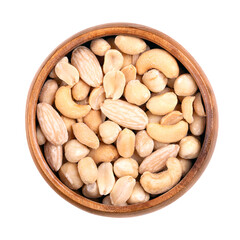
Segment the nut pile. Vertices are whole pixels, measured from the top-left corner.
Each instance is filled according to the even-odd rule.
[[[198,156],[201,148],[201,137],[205,129],[206,116],[200,92],[193,78],[187,73],[180,73],[178,64],[174,57],[164,50],[156,48],[151,49],[141,38],[120,35],[115,37],[96,39],[90,42],[90,47],[80,46],[73,50],[71,54],[71,59],[64,57],[57,63],[44,84],[40,93],[37,108],[37,117],[39,125],[36,132],[38,144],[42,145],[45,158],[52,170],[56,172],[62,182],[72,190],[77,190],[86,197],[108,205],[123,206],[145,202],[159,194],[166,192],[178,183],[183,176],[187,173]]]

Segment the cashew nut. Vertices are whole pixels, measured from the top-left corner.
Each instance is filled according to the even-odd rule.
[[[174,78],[178,77],[179,73],[179,67],[177,62],[173,56],[171,55],[166,51],[162,49],[151,49],[141,54],[136,63],[136,66],[138,74],[141,75],[148,71],[149,70],[154,68],[159,70],[160,71],[168,78]]]
[[[71,87],[69,86],[61,86],[57,91],[55,97],[55,105],[56,107],[64,116],[75,119],[83,117],[86,115],[87,115],[91,108],[89,105],[80,105],[74,102],[71,95]]]
[[[182,120],[176,124],[172,125],[163,125],[155,123],[151,123],[147,125],[147,132],[149,135],[151,137],[159,142],[166,143],[172,143],[180,141],[181,139],[187,135],[188,129],[188,123]]]
[[[182,176],[182,166],[180,162],[177,158],[169,158],[166,163],[166,165],[168,169],[165,171],[158,173],[156,173],[144,172],[140,179],[140,182],[142,186],[145,191],[151,194],[160,194],[166,192],[178,183]]]
[[[202,101],[201,94],[199,93],[197,93],[195,97],[194,104],[193,102],[194,109],[197,114],[202,117],[206,116],[206,115]]]
[[[196,96],[188,96],[183,99],[181,107],[182,107],[183,118],[190,124],[193,122],[193,104],[195,97]]]

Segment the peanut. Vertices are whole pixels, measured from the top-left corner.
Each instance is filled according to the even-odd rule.
[[[121,53],[117,50],[113,49],[109,49],[105,54],[103,68],[103,70],[105,74],[110,71],[115,70],[117,70],[116,71],[121,69],[123,64],[123,57]]]
[[[193,135],[198,136],[202,135],[205,129],[206,121],[206,117],[201,117],[195,113],[193,113],[193,121],[190,125],[190,130]]]
[[[160,124],[165,125],[172,125],[177,123],[183,119],[183,114],[181,112],[177,111],[173,111],[171,112],[166,115],[161,119]]]
[[[49,80],[47,80],[44,84],[40,93],[39,97],[39,101],[40,103],[43,102],[47,103],[51,105],[52,105],[54,101],[55,95],[58,89],[58,85],[56,81],[51,79]]]
[[[133,80],[137,79],[136,78],[136,68],[131,64],[129,65],[128,65],[122,68],[121,71],[124,75],[125,76],[126,84],[130,81]]]
[[[104,89],[101,85],[100,87],[96,88],[93,89],[90,94],[89,99],[89,103],[92,109],[97,110],[101,109],[100,108],[100,105],[104,102],[105,98],[105,94]]]
[[[82,189],[82,192],[85,197],[93,199],[101,197],[101,194],[99,192],[98,186],[96,182],[95,182],[91,184],[84,185]]]
[[[114,172],[117,177],[120,178],[124,176],[133,176],[131,177],[136,178],[138,175],[138,165],[137,161],[131,158],[120,158],[114,162]]]
[[[137,182],[136,183],[133,189],[132,193],[130,197],[127,201],[128,204],[134,204],[143,203],[149,200],[150,199],[150,195],[146,192],[144,190],[140,184],[141,183]]]
[[[196,84],[194,80],[190,74],[182,74],[175,80],[174,85],[174,89],[175,93],[179,96],[189,96],[194,95],[194,94],[197,90],[198,89]]]
[[[121,130],[120,126],[114,122],[109,120],[104,122],[99,126],[99,133],[101,137],[103,142],[107,144],[111,144],[115,142],[116,141],[119,134]]]
[[[90,90],[90,86],[85,83],[84,81],[80,80],[73,86],[72,91],[72,95],[75,100],[80,101],[85,99],[88,95]]]
[[[45,144],[46,140],[46,139],[40,127],[38,126],[37,125],[36,135],[38,144],[41,145]]]
[[[98,110],[90,110],[90,112],[83,118],[83,122],[96,134],[98,133],[100,124],[102,124],[102,119],[101,112]]]
[[[154,141],[149,136],[145,130],[141,130],[143,131],[139,131],[136,135],[136,150],[140,157],[146,157],[152,153],[154,146]]]
[[[186,159],[192,159],[197,158],[201,149],[201,144],[199,140],[195,137],[191,136],[187,136],[181,140],[179,144],[180,147],[179,154],[180,157]]]
[[[201,94],[199,93],[197,93],[195,97],[194,103],[193,104],[195,112],[201,117],[207,116],[206,115],[202,101]]]
[[[90,48],[94,54],[100,56],[104,56],[107,51],[111,48],[110,44],[105,40],[103,38],[99,38],[99,39],[92,40],[90,47]]]

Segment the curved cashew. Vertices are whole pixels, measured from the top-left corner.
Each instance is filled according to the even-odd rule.
[[[61,86],[56,93],[55,98],[55,105],[56,107],[64,116],[75,119],[80,118],[81,118],[87,115],[91,108],[89,105],[80,105],[74,102],[71,95],[71,87],[67,86]]]
[[[206,115],[202,101],[201,94],[199,93],[197,93],[195,97],[194,103],[193,104],[195,112],[201,117],[207,116]]]
[[[181,105],[183,116],[184,119],[190,124],[192,123],[194,119],[193,118],[193,101],[194,103],[195,96],[188,96],[184,98]]]
[[[168,170],[156,174],[154,173],[146,172],[145,171],[141,177],[140,182],[145,191],[151,194],[160,194],[167,191],[177,184],[181,178],[182,176],[182,166],[180,162],[177,158],[169,158],[166,163]]]
[[[149,135],[151,137],[159,142],[166,143],[172,143],[180,141],[181,139],[187,135],[188,129],[188,124],[184,121],[183,120],[173,125],[163,125],[156,123],[151,123],[147,125],[147,132]]]
[[[162,49],[152,49],[150,50],[145,52],[141,54],[136,63],[136,66],[138,74],[141,75],[145,73],[147,71],[154,68],[159,70],[160,71],[168,78],[174,78],[178,77],[179,73],[179,67],[174,57],[164,50]]]

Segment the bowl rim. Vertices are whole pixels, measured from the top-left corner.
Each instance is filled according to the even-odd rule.
[[[212,88],[206,76],[201,68],[192,56],[177,42],[165,34],[159,31],[149,27],[137,24],[129,23],[108,23],[91,27],[77,33],[66,40],[55,49],[44,61],[35,75],[30,86],[26,103],[25,122],[26,133],[28,145],[34,162],[40,173],[48,184],[63,198],[74,205],[86,211],[100,215],[119,217],[134,216],[148,213],[161,208],[171,203],[180,197],[189,190],[202,174],[210,160],[215,147],[218,131],[218,113],[216,101]],[[161,47],[173,55],[188,71],[192,75],[196,82],[202,95],[202,98],[205,105],[206,115],[206,127],[204,139],[201,151],[196,161],[190,170],[177,185],[165,193],[147,202],[139,204],[121,207],[105,205],[86,198],[78,194],[63,184],[56,176],[47,164],[40,148],[37,142],[36,133],[36,108],[39,94],[42,86],[52,69],[59,60],[78,46],[96,38],[110,36],[118,35],[123,34],[136,36],[154,43]]]

